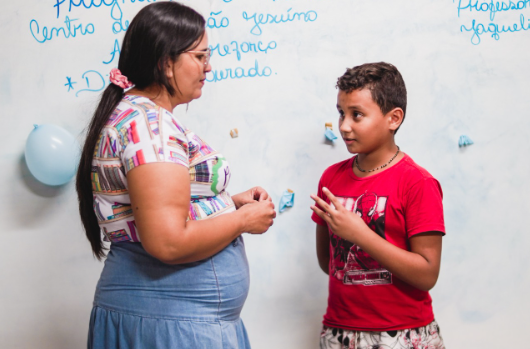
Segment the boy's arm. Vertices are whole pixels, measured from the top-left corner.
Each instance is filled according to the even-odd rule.
[[[330,205],[315,195],[311,196],[321,209],[312,205],[312,210],[328,224],[333,233],[357,245],[361,248],[393,274],[405,282],[421,290],[427,291],[434,287],[438,277],[440,266],[442,239],[443,232],[427,232],[415,235],[410,239],[411,251],[404,250],[390,243],[371,230],[358,215],[345,209],[327,188],[323,188],[323,192],[327,195],[334,207]]]
[[[327,274],[329,274],[329,266],[330,256],[329,247],[330,241],[329,232],[327,226],[325,225],[316,224],[316,251],[319,265],[322,270]]]

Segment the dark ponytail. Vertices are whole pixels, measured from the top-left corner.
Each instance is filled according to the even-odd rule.
[[[142,90],[148,87],[157,86],[165,89],[173,96],[176,92],[167,78],[164,70],[165,64],[168,60],[176,61],[179,55],[197,44],[205,33],[205,21],[202,16],[189,7],[173,2],[159,2],[150,4],[142,9],[131,22],[123,40],[118,69],[134,84],[136,89]],[[94,200],[91,177],[92,169],[92,162],[97,141],[110,116],[122,98],[125,90],[111,83],[104,91],[88,127],[87,136],[83,148],[76,178],[76,188],[78,196],[80,217],[95,256],[100,261],[105,255],[105,250],[101,237],[101,233],[97,218],[94,211]]]
[[[92,165],[92,161],[94,154],[94,150],[100,134],[108,120],[111,114],[123,97],[123,89],[111,83],[103,93],[97,108],[89,125],[86,140],[83,148],[76,178],[76,188],[78,196],[80,217],[95,256],[99,260],[105,256],[104,246],[101,240],[100,229],[93,205],[93,196],[91,179]]]

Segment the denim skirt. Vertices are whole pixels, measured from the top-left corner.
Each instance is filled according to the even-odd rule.
[[[251,348],[240,313],[247,296],[249,285],[249,271],[242,237],[239,237],[217,254],[204,260],[188,264],[174,265],[165,264],[148,254],[139,243],[126,242],[112,243],[96,291],[89,327],[88,342],[88,349],[140,349],[175,348],[242,349]]]

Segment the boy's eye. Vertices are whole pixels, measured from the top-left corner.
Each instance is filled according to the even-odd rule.
[[[339,114],[339,116],[340,118],[344,118],[344,112],[342,110],[338,110]]]
[[[353,113],[353,117],[355,118],[359,118],[363,116],[360,112],[354,111]]]

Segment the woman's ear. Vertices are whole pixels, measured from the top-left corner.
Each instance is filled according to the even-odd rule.
[[[389,130],[395,132],[399,127],[403,121],[404,113],[402,109],[398,107],[393,109],[387,113],[388,122]]]
[[[165,68],[166,77],[169,79],[174,77],[174,64],[175,64],[171,59],[167,59],[163,64],[164,64]]]

